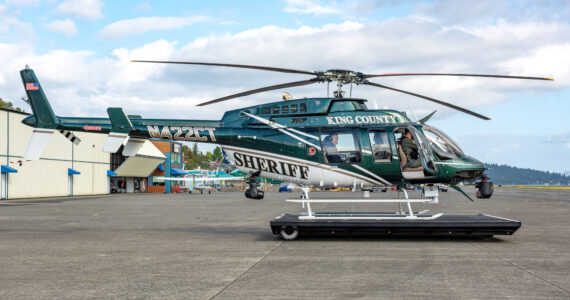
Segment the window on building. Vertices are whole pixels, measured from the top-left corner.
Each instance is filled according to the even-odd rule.
[[[171,159],[171,163],[174,164],[180,164],[181,152],[181,148],[182,148],[181,144],[177,143],[172,143]]]
[[[126,159],[126,157],[122,155],[122,152],[124,148],[124,146],[120,146],[119,150],[115,153],[111,153],[110,158],[110,169],[111,171],[115,171]]]
[[[275,107],[273,107],[272,112],[274,114],[279,114],[280,110],[281,109],[277,106]]]
[[[284,105],[281,107],[281,111],[284,115],[285,114],[289,113],[289,107],[288,105]]]
[[[307,112],[307,108],[306,103],[300,103],[300,112]]]

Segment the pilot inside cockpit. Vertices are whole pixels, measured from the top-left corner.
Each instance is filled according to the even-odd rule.
[[[330,134],[323,139],[323,149],[325,153],[326,160],[330,163],[338,163],[342,162],[341,158],[340,158],[337,146],[339,138],[337,132],[331,132]]]

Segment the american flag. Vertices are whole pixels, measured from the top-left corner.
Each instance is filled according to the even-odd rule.
[[[27,91],[38,90],[39,90],[39,83],[26,83],[26,87],[25,87]]]

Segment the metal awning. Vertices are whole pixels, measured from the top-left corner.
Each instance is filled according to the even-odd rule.
[[[107,170],[107,176],[117,176],[118,174],[110,170]]]
[[[68,175],[79,175],[82,174],[78,171],[71,168],[68,168]]]
[[[7,165],[1,165],[1,173],[16,173],[19,172],[15,169]]]
[[[177,168],[171,168],[171,175],[183,175],[187,173],[187,172],[181,169]]]

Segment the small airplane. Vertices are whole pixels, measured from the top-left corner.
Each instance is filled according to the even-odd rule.
[[[255,89],[215,99],[198,105],[202,106],[262,92],[312,84],[336,82],[337,88],[333,97],[328,97],[294,99],[288,94],[284,95],[284,101],[273,102],[227,111],[220,120],[185,120],[149,119],[126,115],[121,107],[107,108],[108,118],[92,118],[62,117],[55,115],[33,70],[27,67],[20,73],[33,113],[22,122],[34,128],[25,159],[38,159],[53,132],[59,131],[75,143],[81,142],[72,133],[78,131],[107,134],[108,138],[103,148],[105,152],[117,152],[122,143],[132,144],[149,138],[180,141],[192,141],[220,144],[227,160],[241,170],[250,174],[250,189],[246,191],[247,198],[263,199],[263,192],[258,190],[254,180],[259,176],[295,183],[304,186],[337,186],[356,187],[365,191],[378,186],[393,186],[445,184],[455,188],[471,200],[456,184],[462,182],[473,182],[486,178],[484,163],[465,154],[456,142],[440,130],[426,123],[435,112],[415,122],[409,119],[403,111],[367,108],[365,99],[344,97],[343,85],[353,84],[370,86],[407,94],[442,105],[485,120],[489,118],[467,109],[433,98],[373,82],[369,79],[398,76],[461,76],[518,79],[553,80],[541,77],[471,74],[425,73],[368,74],[346,70],[309,71],[259,66],[200,62],[136,61],[134,62],[198,65],[252,69],[267,71],[308,75],[313,78]],[[409,132],[417,148],[417,159],[422,163],[414,168],[409,166],[401,141]],[[485,198],[492,194],[492,182],[480,181]]]
[[[222,182],[243,181],[244,177],[236,176],[226,176],[222,177],[216,176],[206,176],[190,174],[183,177],[168,177],[160,176],[156,179],[163,180],[173,182],[175,183],[180,182],[190,182],[189,191],[191,193],[197,191],[203,194],[203,191],[208,191],[209,194],[215,188],[215,184]]]

